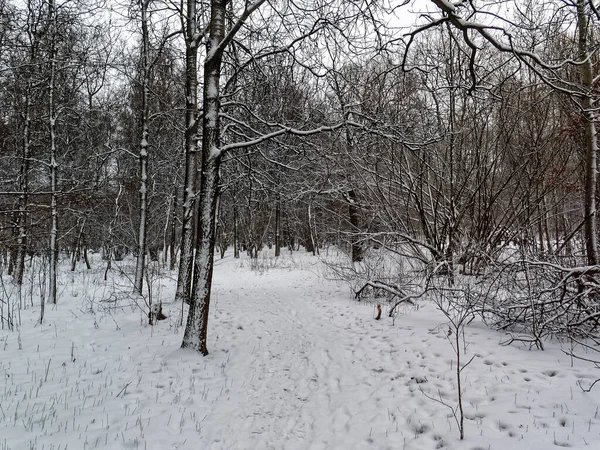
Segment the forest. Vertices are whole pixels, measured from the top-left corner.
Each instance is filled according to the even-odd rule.
[[[598,141],[600,87],[600,3],[587,0],[0,0],[0,325],[3,351],[20,351],[42,333],[85,335],[111,324],[118,333],[142,333],[157,352],[154,335],[191,352],[178,354],[187,366],[190,398],[195,394],[195,364],[211,368],[215,384],[235,354],[238,376],[254,366],[262,381],[273,373],[248,356],[262,347],[236,341],[236,333],[273,334],[265,321],[276,309],[291,338],[277,338],[265,352],[276,360],[280,352],[308,355],[300,343],[310,328],[325,343],[344,339],[347,358],[368,361],[369,348],[345,335],[355,325],[377,343],[378,360],[398,364],[384,345],[389,329],[412,330],[401,318],[412,313],[435,336],[439,331],[418,308],[432,306],[444,324],[441,337],[450,342],[448,400],[444,388],[425,390],[429,378],[415,372],[406,385],[448,414],[449,433],[465,438],[465,421],[480,428],[486,416],[464,412],[481,400],[469,398],[466,374],[490,348],[467,351],[479,323],[505,346],[555,355],[592,367],[567,376],[586,408],[584,428],[595,436],[599,408],[592,391],[600,376],[600,291]],[[336,441],[342,434],[301,446],[309,431],[288,424],[284,443],[269,420],[258,422],[275,447],[264,446],[255,431],[228,441],[236,427],[202,442],[211,448],[375,448],[368,428],[356,427],[362,441]],[[124,437],[130,422],[115,437],[98,433],[94,445],[76,424],[31,405],[19,421],[19,403],[11,401],[0,425],[22,424],[28,434],[45,422],[85,437],[85,447],[138,448],[143,441],[146,416],[135,421],[141,435]],[[340,389],[344,377],[330,375],[329,363],[342,373],[355,370],[330,355],[328,347],[312,344],[314,359],[306,359],[315,376],[294,380],[306,393],[294,397],[298,408]],[[396,426],[374,431],[400,448],[452,448],[448,436],[439,434],[419,415],[407,421],[411,442],[400,431],[394,405],[384,417]],[[38,390],[58,373],[98,375],[107,369],[78,366],[78,351],[91,359],[96,347],[72,337],[64,349],[71,361],[54,370],[56,345],[39,361]],[[202,433],[204,419],[180,411],[179,432]],[[556,427],[573,430],[563,438],[554,431],[553,445],[570,447],[579,436],[570,417]],[[205,386],[193,403],[220,402],[224,387]],[[503,417],[493,416],[496,429],[535,447]],[[65,411],[85,410],[87,394],[78,394],[79,407],[67,408],[67,395],[54,392],[45,402],[65,403]],[[321,317],[309,308],[325,309],[338,334],[315,328]],[[123,401],[134,392],[127,374],[112,394]],[[38,434],[15,446],[0,442],[0,449],[38,448]],[[340,285],[353,303],[326,304],[324,291],[339,300]],[[3,398],[32,391],[6,382]],[[389,370],[379,365],[361,377],[361,386],[371,386],[367,378]],[[335,409],[329,430],[337,430],[347,414]],[[558,382],[561,373],[543,366],[544,381]],[[167,441],[151,448],[197,448]],[[282,298],[308,303],[302,314]],[[290,356],[288,367],[304,370],[304,361]],[[489,354],[482,367],[504,370]],[[494,448],[481,431],[477,449]],[[77,332],[55,325],[68,316]],[[108,430],[111,420],[103,415],[92,418]],[[374,415],[380,423],[382,409],[369,403]],[[166,355],[157,372],[175,363]],[[265,398],[275,394],[249,382]],[[534,419],[531,430],[549,429]],[[0,363],[8,381],[12,366]],[[233,379],[227,375],[224,388],[234,389]],[[147,388],[165,387],[158,377]],[[417,359],[426,357],[409,341]],[[38,423],[25,419],[36,410]],[[263,277],[261,288],[249,274]],[[94,409],[107,399],[99,394]],[[374,316],[364,323],[361,311]],[[307,272],[319,271],[319,282]],[[243,295],[250,304],[235,303]]]
[[[29,0],[25,2],[1,2],[0,56],[3,105],[0,209],[2,269],[18,287],[22,283],[28,257],[46,258],[49,303],[56,303],[57,261],[69,258],[72,270],[92,252],[101,252],[107,268],[131,254],[136,260],[133,288],[142,295],[147,262],[159,260],[178,272],[177,299],[192,305],[184,344],[204,352],[213,256],[230,248],[256,259],[264,247],[316,253],[332,245],[347,251],[351,263],[335,269],[344,278],[386,282],[371,288],[392,296],[404,291],[402,271],[380,274],[351,264],[373,258],[371,250],[454,282],[455,275],[492,276],[485,289],[512,289],[526,273],[532,311],[512,310],[503,320],[521,320],[521,315],[556,315],[558,328],[597,326],[597,166],[596,105],[598,11],[592,1],[448,3],[442,0],[416,4],[372,1],[272,2],[177,2],[146,0],[117,5],[94,2]],[[13,323],[14,305],[4,305],[3,323]],[[415,24],[403,25],[405,16],[414,17]]]
[[[88,252],[101,252],[107,271],[129,254],[136,259],[131,288],[143,295],[147,262],[158,261],[178,273],[176,299],[191,305],[184,345],[206,353],[206,328],[214,254],[223,256],[228,248],[256,259],[263,248],[317,254],[331,245],[348,253],[348,261],[332,268],[341,278],[389,297],[417,297],[428,289],[414,290],[412,272],[445,277],[452,287],[458,274],[479,278],[478,309],[494,291],[518,297],[514,304],[485,305],[503,325],[540,320],[545,326],[532,325],[532,340],[538,347],[544,334],[575,331],[586,334],[597,326],[598,269],[596,104],[598,76],[598,8],[588,0],[477,2],[312,1],[298,2],[239,1],[185,2],[144,0],[121,3],[31,0],[1,2],[0,49],[2,91],[0,219],[1,271],[20,294],[28,259],[43,258],[48,288],[42,302],[57,303],[58,261],[69,259],[72,272],[78,264],[88,264]],[[3,301],[2,324],[12,326],[21,300]],[[380,256],[396,263],[377,274]]]

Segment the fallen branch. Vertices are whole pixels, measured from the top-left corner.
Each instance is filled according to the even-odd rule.
[[[399,296],[404,297],[405,295],[403,291],[398,287],[394,285],[382,281],[376,280],[371,281],[367,281],[359,290],[355,292],[355,298],[360,301],[363,297],[363,292],[369,287],[375,290],[381,290],[390,294],[392,294],[392,298]]]

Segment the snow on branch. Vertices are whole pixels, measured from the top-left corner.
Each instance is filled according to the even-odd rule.
[[[248,141],[242,142],[238,142],[225,145],[220,148],[221,152],[257,145],[263,142],[274,138],[284,134],[288,134],[305,137],[325,132],[334,131],[344,126],[351,126],[359,128],[364,128],[364,125],[354,122],[348,121],[344,121],[333,125],[327,126],[323,126],[307,130],[303,130],[290,127],[281,126],[281,128],[270,133],[264,134]]]

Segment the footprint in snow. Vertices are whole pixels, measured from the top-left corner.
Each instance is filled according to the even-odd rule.
[[[555,370],[544,370],[546,371],[542,371],[542,375],[543,374],[549,377],[554,377],[559,374],[559,372]]]
[[[407,381],[406,385],[415,384],[420,384],[427,383],[428,381],[428,379],[424,376],[412,376],[408,382]]]

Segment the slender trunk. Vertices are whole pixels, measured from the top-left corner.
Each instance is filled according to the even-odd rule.
[[[20,193],[18,201],[17,223],[18,233],[14,269],[14,279],[19,286],[22,286],[25,266],[25,257],[27,249],[27,211],[29,184],[29,164],[31,144],[31,103],[30,92],[32,87],[30,82],[28,82],[26,91],[23,138],[22,158],[19,177],[19,185]]]
[[[178,203],[177,190],[177,185],[175,185],[173,197],[173,205],[171,217],[169,251],[169,268],[172,272],[175,268],[176,258],[176,227],[175,222],[177,214]]]
[[[543,214],[543,212],[540,207],[539,212],[540,216],[537,222],[537,229],[539,244],[539,251],[541,255],[545,252],[544,239],[544,234],[542,220],[543,220],[541,214]]]
[[[139,155],[140,179],[140,187],[139,191],[140,197],[138,238],[138,253],[136,263],[136,269],[134,283],[134,290],[142,296],[147,242],[146,224],[147,226],[147,182],[148,176],[147,171],[149,126],[148,122],[149,110],[149,75],[150,77],[149,54],[148,9],[150,0],[141,0],[142,52],[142,73],[141,88],[142,92],[141,119],[141,137]]]
[[[200,203],[197,232],[198,250],[195,262],[193,286],[193,294],[182,344],[183,348],[190,348],[208,355],[207,341],[208,320],[213,270],[213,261],[215,242],[216,210],[219,193],[219,172],[222,155],[220,149],[220,77],[222,53],[218,47],[225,35],[226,0],[211,0],[210,37],[207,42],[207,54],[204,66],[204,86],[203,97],[204,109],[202,143],[202,169],[199,199]]]
[[[280,233],[280,199],[278,198],[276,202],[275,221],[275,257],[279,257],[281,252]]]
[[[46,300],[45,296],[46,276],[47,272],[43,268],[39,271],[41,272],[40,289],[40,312],[39,321],[40,325],[43,322],[45,314],[45,308]],[[32,307],[33,305],[33,298],[32,300]]]
[[[56,156],[56,110],[54,102],[55,78],[56,65],[55,54],[56,25],[55,4],[55,0],[49,0],[49,14],[52,28],[50,62],[50,73],[48,103],[49,116],[50,148],[51,208],[51,221],[50,244],[49,267],[49,296],[48,301],[53,304],[57,304],[57,273],[58,251],[57,243],[58,225],[57,202],[57,174],[58,166]],[[44,317],[40,316],[40,323]]]
[[[307,216],[308,222],[308,226],[310,243],[310,250],[308,251],[312,252],[313,256],[316,256],[317,252],[316,245],[316,241],[315,237],[313,233],[312,218],[312,202],[310,202],[308,206]]]
[[[450,90],[450,108],[448,122],[449,139],[448,152],[449,176],[449,211],[447,216],[448,224],[448,244],[445,257],[448,268],[448,281],[450,285],[454,285],[454,277],[455,267],[454,263],[455,257],[455,251],[458,246],[456,229],[457,225],[456,188],[456,179],[454,158],[456,145],[456,99],[454,55],[454,47],[451,39],[449,40],[450,52],[450,67],[449,80],[452,87]],[[448,30],[450,35],[450,25],[448,22]]]
[[[566,255],[570,257],[573,253],[572,236],[570,236],[568,231],[569,229],[569,221],[568,216],[567,205],[563,203],[562,212],[562,228],[563,232],[562,235],[566,242],[564,245]]]
[[[13,217],[13,221],[11,224],[11,236],[10,243],[7,250],[9,259],[8,262],[7,275],[11,276],[14,274],[16,255],[17,257],[17,247],[16,243],[18,238],[18,224]]]
[[[185,133],[185,175],[183,195],[183,212],[181,238],[181,252],[175,300],[190,303],[190,297],[192,278],[192,271],[194,264],[194,250],[196,238],[194,232],[197,187],[198,117],[198,93],[197,58],[199,41],[196,37],[197,30],[196,15],[196,0],[187,0],[186,33],[186,77],[185,88],[186,92]]]
[[[104,274],[104,281],[107,281],[108,272],[111,268],[111,262],[113,257],[114,251],[114,229],[117,223],[119,215],[120,209],[120,205],[119,203],[123,188],[122,184],[119,184],[119,189],[115,198],[115,206],[114,215],[112,220],[109,225],[108,232],[108,241],[105,247],[106,254],[107,264]]]
[[[91,270],[91,266],[89,260],[87,251],[88,249],[87,242],[85,238],[85,236],[82,232],[82,243],[83,249],[82,247],[83,258],[86,265],[87,270]]]
[[[78,243],[79,238],[77,238],[74,242],[71,251],[70,255],[71,261],[71,271],[73,272],[75,271],[77,262],[79,258],[79,251],[78,253],[79,241]]]
[[[234,222],[233,226],[234,226],[233,234],[234,234],[233,238],[234,254],[234,258],[238,259],[240,257],[239,250],[238,224],[238,219],[237,206],[234,206],[234,216],[233,220]]]
[[[167,202],[167,210],[165,224],[163,232],[163,249],[162,262],[162,266],[166,268],[167,264],[168,257],[169,237],[169,231],[171,227],[171,216],[172,216],[171,212],[173,200],[170,196]]]
[[[554,190],[552,194],[553,195],[552,202],[554,206],[555,211],[553,215],[554,221],[554,232],[555,252],[557,255],[560,248],[561,248],[560,235],[560,215],[558,211],[560,207],[561,210],[563,206],[559,206],[557,200],[556,191]]]
[[[585,159],[584,213],[585,217],[584,231],[585,235],[585,246],[588,264],[593,265],[598,264],[597,224],[596,207],[597,161],[598,146],[595,121],[596,114],[591,96],[593,87],[593,72],[591,56],[588,47],[588,20],[586,8],[587,0],[577,0],[578,29],[579,39],[578,45],[579,57],[582,62],[580,66],[583,87],[586,91],[583,97],[582,105],[584,110],[585,119],[584,130],[586,146]]]
[[[85,220],[84,223],[81,225],[80,230],[78,234],[72,254],[71,265],[71,271],[75,271],[76,265],[76,264],[79,260],[81,256],[82,241],[83,235],[83,229],[85,224]]]
[[[287,232],[288,238],[288,248],[290,249],[290,253],[291,253],[295,250],[296,246],[296,236],[292,234],[292,228],[290,225],[290,217],[288,213],[286,211],[285,218],[285,228]]]
[[[464,415],[462,397],[461,372],[462,370],[461,366],[460,333],[461,329],[457,326],[454,331],[455,331],[455,335],[456,355],[457,359],[456,364],[457,388],[458,395],[459,417],[459,429],[460,439],[463,440],[464,438]]]
[[[350,225],[351,225],[351,254],[352,262],[360,262],[363,258],[363,252],[362,247],[359,241],[360,239],[360,221],[359,210],[357,204],[357,199],[355,191],[353,189],[347,192],[348,209]]]
[[[552,253],[552,241],[549,222],[550,221],[548,207],[546,199],[546,195],[544,195],[541,200],[542,202],[543,214],[542,218],[543,222],[543,229],[546,239],[546,244],[548,253]]]

